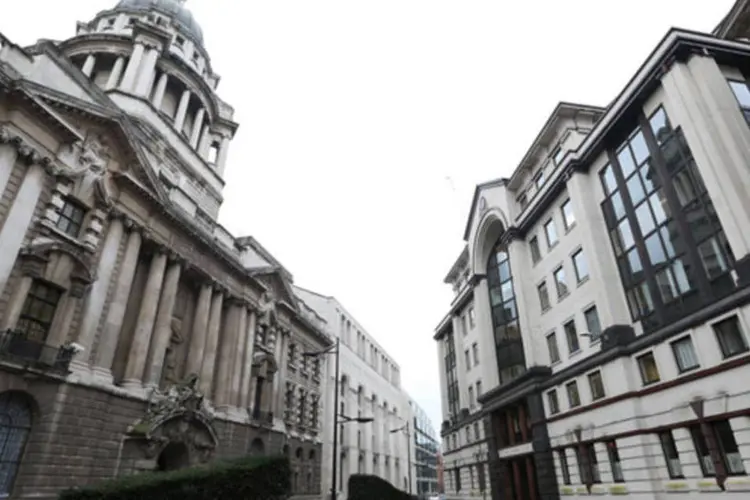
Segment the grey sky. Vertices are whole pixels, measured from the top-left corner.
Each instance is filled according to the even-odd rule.
[[[462,233],[475,183],[510,174],[558,101],[564,100],[605,106],[617,94],[670,26],[706,31],[714,28],[733,0],[526,1],[358,0],[189,0],[187,4],[201,25],[214,68],[222,77],[218,93],[235,108],[240,129],[230,150],[221,222],[236,235],[252,234],[292,272],[298,285],[337,297],[401,365],[404,386],[427,411],[437,429],[440,424],[440,392],[433,329],[447,311],[452,293],[441,281],[462,248]],[[9,3],[0,18],[0,32],[24,46],[40,38],[63,39],[75,34],[75,21],[91,19],[97,11],[113,6],[117,0],[25,0]]]

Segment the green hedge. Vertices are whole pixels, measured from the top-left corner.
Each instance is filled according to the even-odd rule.
[[[59,500],[141,500],[145,499],[172,500],[243,500],[248,499],[279,500],[289,498],[291,489],[289,460],[285,457],[254,457],[213,463],[204,466],[167,472],[152,472],[137,474],[120,478],[82,489],[72,489],[64,491],[59,495]]]
[[[377,476],[360,474],[354,474],[350,476],[348,484],[348,500],[416,500],[417,497],[398,489],[387,481]]]

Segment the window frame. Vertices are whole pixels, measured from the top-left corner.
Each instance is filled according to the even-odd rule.
[[[572,208],[572,202],[570,198],[567,198],[560,206],[560,210],[562,218],[565,231],[568,232],[576,225],[576,220],[575,215]],[[570,222],[567,217],[569,216],[573,219]],[[566,207],[569,207],[569,214],[566,211]]]
[[[589,385],[592,401],[597,401],[606,398],[606,390],[604,386],[603,377],[601,369],[594,371],[587,374],[587,380]],[[598,378],[598,386],[600,387],[601,391],[599,395],[596,394],[594,390],[594,385],[591,381]]]
[[[742,354],[747,353],[750,349],[748,342],[743,330],[743,326],[739,316],[737,314],[733,314],[718,321],[711,323],[711,327],[723,358],[723,361]],[[732,352],[727,352],[727,347],[728,347],[723,339],[723,332],[719,327],[730,322],[734,322],[739,340],[743,347],[742,349]]]
[[[625,483],[624,474],[622,468],[622,462],[619,456],[619,452],[617,448],[616,440],[609,440],[604,442],[610,464],[610,468],[613,478],[613,482],[618,483]]]
[[[601,320],[598,314],[598,310],[596,304],[594,304],[584,309],[583,313],[587,331],[590,335],[590,344],[600,341],[603,330],[601,324]],[[589,312],[594,311],[596,319],[598,326],[598,332],[593,332],[591,326],[589,319]]]
[[[678,369],[679,375],[700,368],[700,361],[692,341],[692,337],[688,334],[674,340],[669,343],[675,363]],[[681,365],[680,358],[678,355],[676,347],[681,344],[686,342],[689,344],[695,364],[684,367]]]
[[[539,297],[541,311],[544,312],[548,311],[552,307],[546,280],[544,280],[537,285],[538,299]]]
[[[577,384],[577,380],[574,379],[566,383],[565,386],[569,407],[571,409],[579,407],[582,405],[580,394]],[[575,405],[571,397],[571,388],[574,388],[577,401]]]
[[[54,284],[42,279],[34,279],[24,299],[19,316],[14,329],[23,334],[25,338],[41,343],[45,343],[48,337],[64,293],[64,290]],[[43,296],[41,292],[56,295],[55,299]],[[42,307],[46,312],[40,316]]]
[[[529,240],[529,244],[530,252],[532,260],[532,264],[538,264],[542,259],[541,250],[539,245],[538,236],[534,234]]]
[[[660,382],[662,377],[658,368],[658,364],[653,350],[652,350],[635,357],[638,367],[642,382],[644,386],[652,385]],[[645,372],[643,366],[643,361],[649,358],[652,360],[656,371],[656,378],[652,380],[647,380]]]
[[[579,332],[578,334],[575,318],[571,318],[563,324],[563,330],[565,334],[567,346],[568,346],[568,354],[570,355],[579,352],[581,349],[579,337]],[[572,324],[573,326],[573,336],[568,329],[568,326]],[[574,338],[573,342],[570,341]],[[575,347],[572,345],[575,344]]]
[[[84,226],[88,209],[84,204],[67,195],[63,200],[63,205],[57,211],[58,217],[55,223],[55,228],[67,236],[74,239],[78,239]],[[70,213],[66,210],[70,208]]]
[[[683,479],[685,478],[676,443],[671,429],[667,429],[657,434],[659,439],[670,479]],[[679,468],[679,472],[673,469],[675,459]],[[674,458],[671,457],[672,451],[674,454]]]
[[[556,335],[556,331],[552,331],[546,335],[547,347],[551,365],[561,362],[561,357],[559,349],[559,345],[557,341]],[[555,356],[553,356],[553,345],[554,347],[554,352]]]
[[[558,301],[562,300],[570,294],[570,288],[567,282],[567,278],[565,269],[564,265],[560,264],[553,272],[553,277],[556,288],[556,290]]]
[[[584,253],[583,248],[579,248],[572,254],[571,259],[574,269],[577,284],[581,285],[580,284],[586,281],[590,278],[590,272],[589,268],[588,261]],[[583,259],[582,262],[585,268],[585,275],[581,276],[581,275],[577,259],[579,256]]]
[[[567,457],[567,452],[566,448],[558,449],[558,458],[560,462],[560,467],[564,486],[565,485],[572,485],[571,479],[569,465]]]
[[[550,415],[558,415],[561,411],[556,389],[552,389],[547,392],[547,399]]]
[[[543,225],[543,227],[548,248],[550,250],[556,246],[560,240],[558,232],[557,234],[556,224],[554,218],[550,217]],[[554,241],[551,241],[550,232],[550,227],[554,237]]]

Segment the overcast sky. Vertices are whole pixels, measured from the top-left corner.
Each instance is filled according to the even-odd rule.
[[[201,25],[215,71],[222,76],[218,94],[235,108],[240,128],[231,147],[226,173],[225,200],[219,220],[237,236],[253,235],[293,273],[296,284],[337,298],[400,364],[404,386],[426,410],[438,429],[441,419],[437,353],[432,331],[449,307],[452,292],[441,282],[463,247],[462,237],[473,189],[477,183],[510,174],[559,100],[607,106],[671,26],[710,32],[734,0],[518,1],[443,0],[189,0],[187,4]],[[100,10],[112,7],[117,0],[26,0],[9,3],[0,15],[0,32],[23,46],[42,38],[63,39],[75,34],[75,21],[88,21]]]

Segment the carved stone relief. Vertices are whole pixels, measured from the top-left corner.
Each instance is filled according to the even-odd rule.
[[[104,136],[95,132],[90,132],[84,140],[63,146],[58,154],[59,165],[59,174],[76,180],[73,193],[77,198],[93,204],[94,197],[109,207],[117,194],[115,185],[112,181],[110,167],[113,157],[113,153]]]

